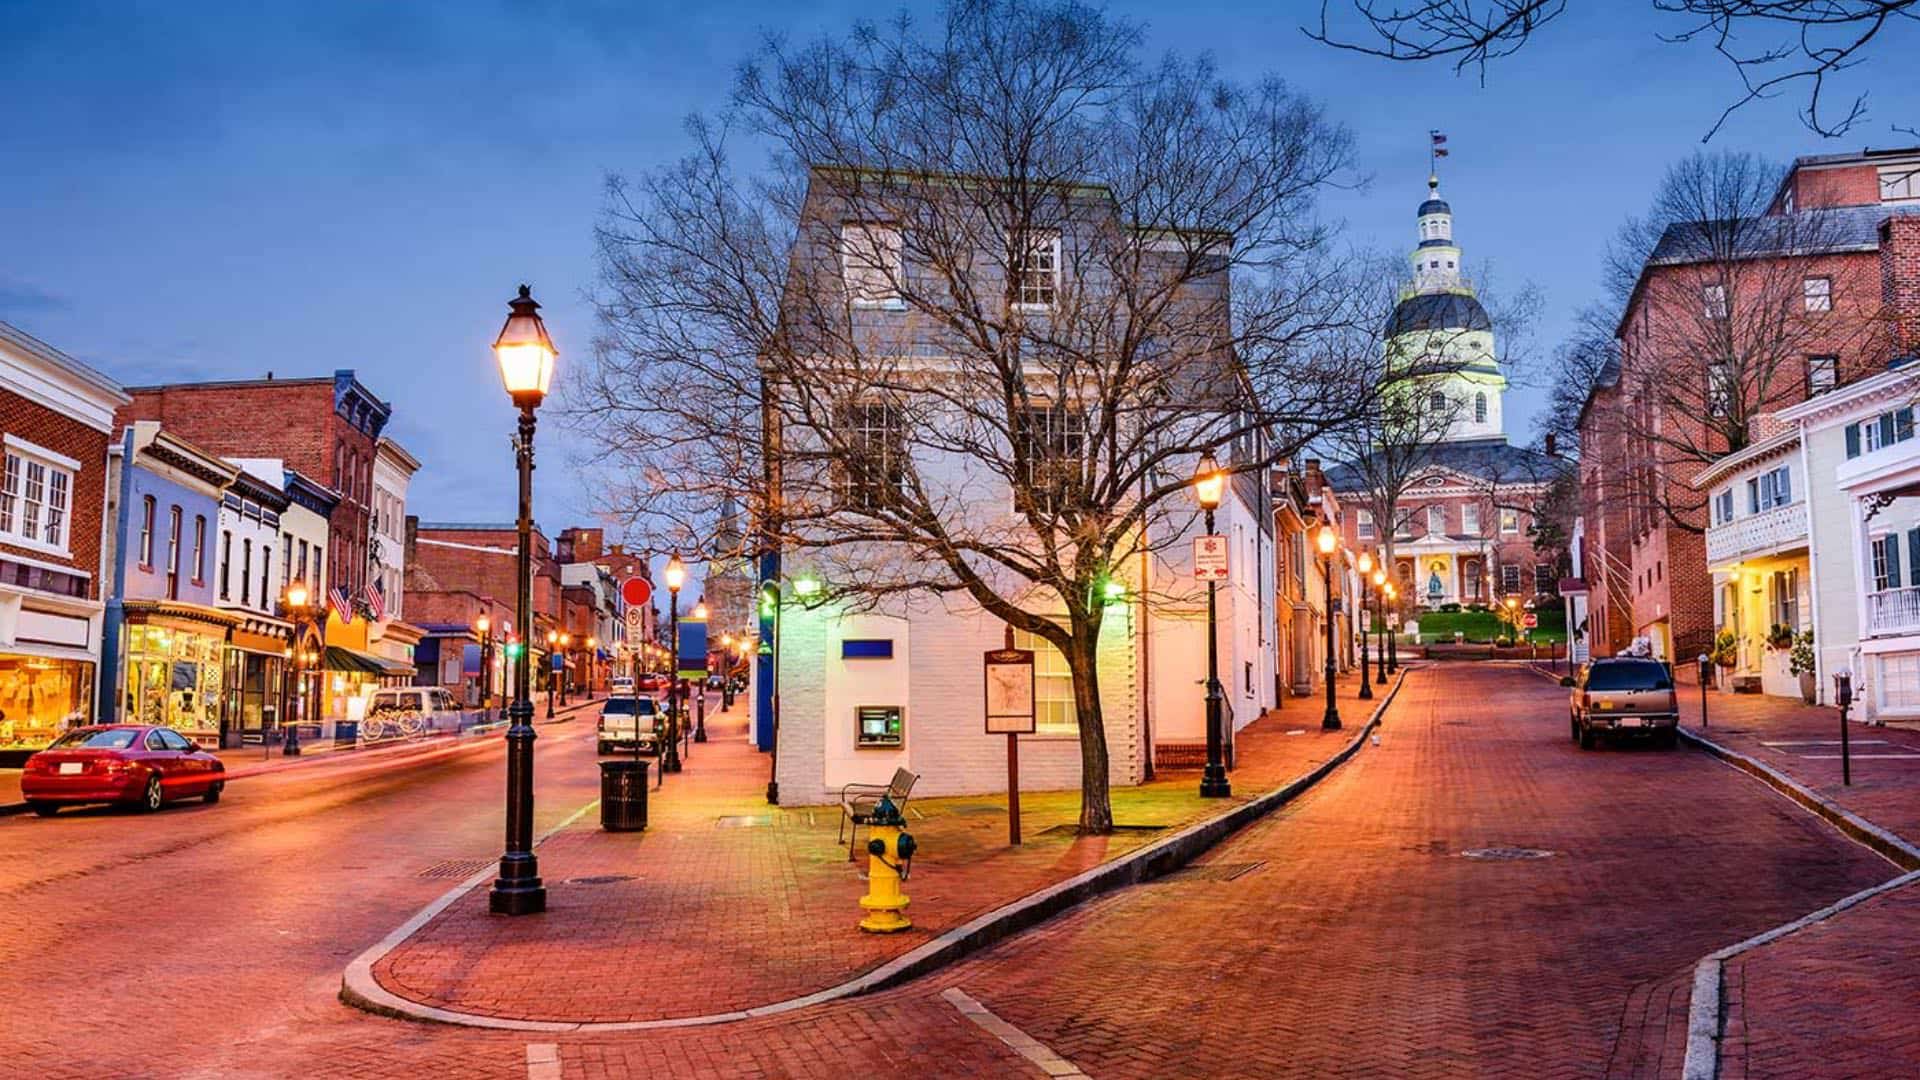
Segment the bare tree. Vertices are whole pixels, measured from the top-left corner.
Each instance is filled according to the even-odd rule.
[[[750,507],[758,547],[821,575],[824,603],[898,611],[918,604],[985,612],[1060,649],[1072,674],[1082,762],[1082,831],[1112,829],[1098,654],[1108,584],[1190,527],[1192,464],[1205,451],[1259,483],[1270,464],[1365,410],[1371,390],[1325,341],[1359,314],[1345,269],[1313,214],[1317,193],[1349,174],[1350,137],[1313,102],[1274,79],[1246,88],[1221,81],[1206,62],[1139,63],[1140,31],[1075,3],[959,0],[924,32],[906,18],[801,47],[775,40],[742,70],[726,118],[692,125],[697,150],[674,167],[612,184],[599,236],[604,334],[590,369],[574,383],[573,413],[599,445],[615,510],[662,546],[697,550],[723,497]],[[768,169],[740,171],[727,152],[742,137],[772,151]]]
[[[1827,104],[1829,82],[1862,62],[1891,26],[1920,18],[1920,0],[1649,0],[1653,12],[1682,17],[1674,31],[1658,35],[1668,43],[1706,42],[1735,70],[1743,90],[1721,113],[1704,137],[1709,140],[1741,107],[1791,88],[1805,88],[1801,122],[1822,137],[1842,136],[1867,115],[1865,92],[1855,95],[1837,114]],[[1335,31],[1331,0],[1323,0],[1318,28],[1302,28],[1311,39],[1334,47],[1400,61],[1451,60],[1457,73],[1472,68],[1484,75],[1488,63],[1512,55],[1568,8],[1563,0],[1349,0],[1359,31],[1350,38]]]
[[[1783,172],[1750,154],[1695,154],[1670,168],[1646,217],[1626,223],[1609,253],[1610,290],[1625,299],[1619,333],[1619,394],[1610,416],[1588,418],[1618,433],[1633,467],[1626,470],[1626,496],[1643,521],[1664,521],[1691,531],[1702,531],[1704,496],[1684,483],[1699,468],[1763,436],[1756,418],[1805,397],[1810,388],[1836,383],[1886,352],[1878,344],[1886,331],[1877,290],[1847,289],[1834,254],[1845,247],[1844,215],[1824,210],[1768,214]],[[1572,358],[1586,367],[1605,363],[1605,351],[1583,345]]]

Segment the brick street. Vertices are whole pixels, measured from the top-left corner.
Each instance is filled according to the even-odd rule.
[[[0,850],[16,868],[0,985],[42,1008],[10,1011],[2,1027],[17,1067],[37,1076],[529,1076],[529,1054],[557,1053],[561,1076],[844,1076],[854,1069],[906,1075],[1042,1075],[1039,1068],[940,995],[955,988],[1091,1076],[1677,1076],[1691,966],[1700,956],[1893,876],[1893,867],[1753,781],[1694,750],[1578,752],[1567,739],[1562,690],[1521,668],[1456,664],[1414,672],[1371,746],[1317,787],[1168,879],[1111,894],[949,968],[885,993],[733,1024],[671,1031],[584,1035],[488,1032],[372,1017],[337,1002],[341,966],[451,884],[421,873],[443,863],[488,860],[497,848],[501,753],[495,748],[415,769],[336,776],[322,768],[268,774],[237,784],[219,807],[179,806],[149,818],[94,811],[0,821]],[[592,744],[582,723],[542,727],[539,828],[546,829],[593,798]],[[74,1017],[103,1007],[139,1019],[142,1040],[74,1039]],[[1538,858],[1470,858],[1462,852],[1508,848],[1552,853]],[[846,933],[840,923],[789,928],[795,937]],[[661,959],[636,942],[630,961],[642,970]]]

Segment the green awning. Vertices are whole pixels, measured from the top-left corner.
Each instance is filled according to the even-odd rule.
[[[413,665],[337,646],[330,646],[325,649],[325,668],[330,671],[353,672],[379,677],[412,676],[417,672]]]

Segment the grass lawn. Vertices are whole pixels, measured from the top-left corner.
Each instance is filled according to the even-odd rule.
[[[1498,637],[1504,637],[1507,631],[1506,623],[1491,611],[1463,611],[1457,612],[1427,611],[1411,618],[1418,623],[1422,642],[1451,641],[1455,632],[1463,633],[1468,642],[1486,642]],[[1564,610],[1559,605],[1536,610],[1540,623],[1531,633],[1530,639],[1536,642],[1565,641]]]

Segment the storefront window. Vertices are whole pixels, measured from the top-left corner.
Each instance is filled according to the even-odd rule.
[[[44,748],[65,729],[90,722],[94,665],[88,662],[15,655],[0,655],[0,750]]]
[[[132,625],[127,628],[128,637],[125,721],[166,726],[210,738],[217,737],[223,685],[223,639],[200,633],[160,626]]]
[[[282,695],[282,681],[285,667],[283,657],[231,648],[226,651],[226,717],[229,728],[247,732],[259,732],[277,727]]]

